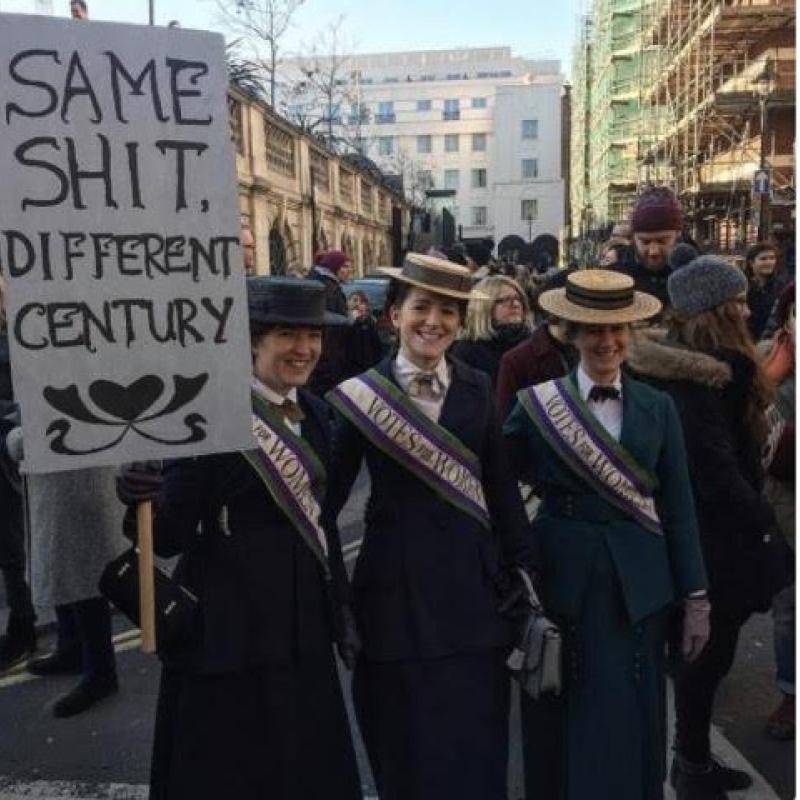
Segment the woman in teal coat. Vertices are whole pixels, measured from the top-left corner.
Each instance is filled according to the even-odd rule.
[[[661,309],[658,299],[634,290],[632,279],[620,273],[589,269],[570,275],[565,288],[543,293],[539,303],[549,314],[566,321],[570,339],[581,355],[578,367],[569,376],[522,390],[504,428],[520,478],[535,486],[542,502],[532,526],[541,552],[540,592],[546,615],[560,626],[564,640],[562,695],[533,701],[524,695],[522,711],[528,798],[563,800],[662,800],[665,769],[664,656],[669,612],[675,603],[683,605],[683,656],[695,659],[708,637],[708,607],[705,576],[680,424],[670,397],[624,375],[622,369],[631,336],[631,324],[651,317]]]

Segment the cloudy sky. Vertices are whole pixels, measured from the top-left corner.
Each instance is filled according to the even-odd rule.
[[[462,4],[437,0],[306,0],[296,14],[293,27],[286,39],[289,50],[300,52],[332,21],[343,15],[342,29],[358,53],[426,49],[444,49],[472,46],[511,46],[515,55],[537,58],[559,58],[562,62],[562,69],[567,75],[577,18],[584,0],[494,0],[468,0]],[[185,27],[204,28],[225,31],[216,7],[217,0],[155,0],[156,24],[164,25],[175,18]],[[148,21],[148,0],[89,0],[91,16],[95,19],[144,24]],[[69,0],[0,0],[0,12],[33,13],[37,10],[49,10],[60,16],[68,15]],[[236,0],[223,0],[233,5]]]

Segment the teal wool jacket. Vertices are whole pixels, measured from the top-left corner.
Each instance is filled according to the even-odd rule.
[[[634,624],[669,604],[707,587],[681,425],[670,396],[624,375],[623,380],[623,421],[620,442],[637,463],[657,478],[656,505],[664,532],[663,536],[646,529],[600,496],[590,485],[570,469],[539,432],[518,398],[504,427],[518,478],[533,485],[543,502],[531,526],[541,555],[543,600],[549,612],[569,621],[578,619],[595,559],[603,547],[608,549],[619,578],[629,617]],[[577,382],[574,371],[567,379]]]

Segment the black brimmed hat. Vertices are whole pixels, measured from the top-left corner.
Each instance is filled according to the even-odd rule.
[[[247,278],[247,290],[250,326],[273,325],[308,327],[320,327],[348,325],[350,320],[345,316],[329,312],[325,308],[325,290],[323,285],[316,281],[290,278],[258,276]]]

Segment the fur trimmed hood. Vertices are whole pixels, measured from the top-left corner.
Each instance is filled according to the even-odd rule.
[[[631,370],[639,375],[662,381],[688,381],[712,388],[723,388],[733,380],[733,373],[730,365],[724,361],[709,355],[668,342],[664,330],[651,329],[636,332],[632,339],[626,363]]]

